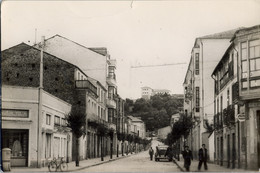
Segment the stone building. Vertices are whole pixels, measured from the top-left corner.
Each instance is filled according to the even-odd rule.
[[[50,54],[43,52],[43,90],[66,103],[71,105],[71,109],[77,109],[87,114],[88,109],[87,104],[88,99],[95,99],[98,97],[97,92],[97,88],[88,80],[88,76],[80,69],[76,66]],[[39,88],[40,64],[40,57],[41,51],[38,49],[23,43],[2,51],[2,84],[9,86],[26,87]],[[55,114],[50,113],[46,118],[50,119],[54,116],[54,127],[64,126],[64,114],[69,112],[69,110],[65,112],[61,110],[63,114],[61,118]],[[84,140],[82,136],[81,142],[80,153],[82,159],[86,158],[87,149],[84,145],[85,138]],[[57,149],[55,152],[47,155],[46,158],[51,158],[57,156]],[[72,159],[70,156],[69,161],[73,160],[75,155],[75,150],[73,146],[72,153]],[[36,129],[32,128],[31,130],[37,131],[37,128],[45,134],[44,127],[42,130],[39,125]],[[35,160],[31,161],[25,166],[35,166]],[[45,137],[37,135],[33,137],[41,138],[42,141]],[[65,140],[71,140],[73,145],[74,141],[74,137]],[[41,154],[44,150],[38,153],[38,157],[42,158]],[[40,160],[36,161],[44,164],[44,159]],[[53,132],[47,130],[46,135]],[[52,96],[45,102],[51,101]],[[67,151],[72,149],[66,148]],[[34,150],[30,150],[28,151],[35,152]],[[11,94],[2,92],[4,94]],[[32,94],[28,92],[29,96]],[[28,153],[29,156],[32,153]],[[59,152],[58,156],[61,156]],[[37,114],[33,116],[37,116]]]

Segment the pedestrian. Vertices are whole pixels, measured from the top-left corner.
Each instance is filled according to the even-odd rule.
[[[153,160],[154,151],[152,147],[149,149],[150,160]]]
[[[191,160],[193,160],[192,152],[190,151],[188,146],[185,146],[185,148],[183,152],[182,153],[184,160],[184,166],[186,169],[186,171],[190,171]]]
[[[202,144],[202,148],[199,149],[199,154],[198,152],[199,158],[198,170],[200,170],[202,165],[203,162],[204,164],[204,169],[207,170],[208,169],[207,164],[207,159],[208,155],[207,150],[205,144]]]
[[[173,160],[173,150],[171,146],[169,146],[166,151],[165,154],[165,158],[167,156],[170,162],[171,161]]]

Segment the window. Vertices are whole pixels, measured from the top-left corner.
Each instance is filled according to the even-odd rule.
[[[47,114],[46,115],[46,124],[49,125],[51,124],[51,115]]]
[[[111,66],[109,66],[109,74],[108,74],[110,78],[115,78],[115,67]]]
[[[46,138],[45,153],[45,158],[50,158],[51,156],[51,134],[46,133]]]
[[[80,72],[78,72],[78,80],[80,80]]]
[[[55,116],[54,123],[56,125],[60,125],[60,117],[59,116]]]
[[[195,74],[198,75],[199,75],[199,53],[196,53],[195,56]]]
[[[242,63],[241,61],[242,67],[242,78],[246,78],[247,76],[248,67],[247,69],[248,65],[247,67],[247,42],[243,42],[242,44],[241,42],[241,55],[242,53],[241,58]]]
[[[61,124],[62,126],[66,126],[66,119],[65,118],[61,118]]]
[[[200,100],[199,95],[200,97],[199,92],[199,87],[196,87],[196,112],[199,112],[200,110]]]
[[[229,106],[230,102],[230,91],[231,90],[227,89],[227,106]]]
[[[260,87],[260,79],[256,80],[251,80],[250,83],[250,87]]]
[[[249,54],[250,68],[250,72],[259,71],[260,71],[260,40],[254,40],[249,42]],[[254,75],[253,73],[251,77],[255,76]]]

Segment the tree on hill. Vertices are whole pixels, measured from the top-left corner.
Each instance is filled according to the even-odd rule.
[[[136,117],[141,117],[141,119],[145,122],[147,130],[152,131],[170,125],[170,121],[171,115],[172,115],[179,112],[179,107],[183,107],[183,99],[179,99],[168,94],[156,94],[158,95],[151,96],[150,100],[146,100],[142,98],[138,99],[132,104],[132,103],[129,98],[126,101],[127,106],[125,106],[125,110],[126,114],[130,114]],[[134,106],[133,107],[132,111],[128,110],[129,106],[130,105]]]

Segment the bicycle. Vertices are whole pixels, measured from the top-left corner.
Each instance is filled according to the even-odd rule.
[[[57,172],[57,171],[59,168],[61,172],[67,171],[68,169],[68,165],[63,159],[63,157],[59,157],[57,160],[54,156],[53,160],[51,160],[48,164],[49,173],[50,172]]]

